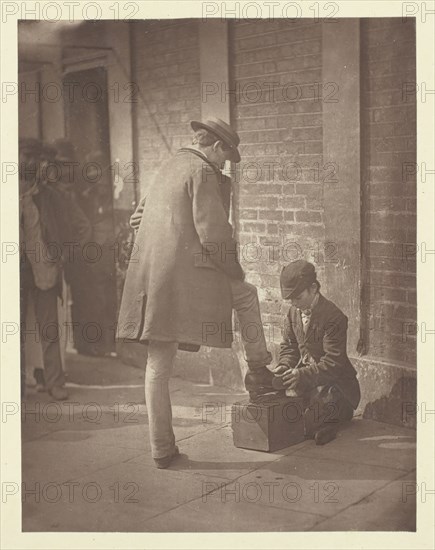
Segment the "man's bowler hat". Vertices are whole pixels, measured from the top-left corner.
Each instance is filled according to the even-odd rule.
[[[314,265],[304,260],[297,260],[290,263],[282,269],[280,278],[281,292],[283,299],[289,299],[294,298],[297,296],[317,280]]]
[[[47,157],[53,159],[56,152],[55,148],[51,145],[44,142],[36,138],[21,138],[19,141],[19,148],[22,153],[26,152],[30,152],[34,155],[39,158],[43,158]]]
[[[241,159],[240,154],[237,148],[240,142],[240,139],[237,133],[226,123],[220,119],[216,118],[212,118],[203,122],[195,120],[191,121],[191,126],[194,131],[201,129],[205,129],[219,137],[231,150],[230,160],[235,163],[239,163]]]
[[[71,141],[65,138],[58,138],[51,144],[55,151],[56,157],[58,160],[75,161],[76,159],[76,149]]]

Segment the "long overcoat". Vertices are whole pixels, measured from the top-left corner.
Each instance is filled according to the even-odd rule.
[[[244,279],[243,271],[238,261],[236,244],[232,237],[232,227],[229,223],[220,188],[220,174],[201,154],[191,149],[181,149],[161,167],[144,200],[144,208],[127,272],[118,321],[118,339],[146,342],[150,340],[174,342],[225,348],[232,345],[232,325],[231,321],[232,301],[230,279]]]

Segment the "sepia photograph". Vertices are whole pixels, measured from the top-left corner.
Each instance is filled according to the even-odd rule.
[[[235,3],[236,11],[225,13],[225,3],[203,2],[201,16],[142,17],[137,2],[113,2],[111,19],[100,15],[102,2],[77,2],[77,17],[56,17],[57,2],[40,3],[35,17],[14,11],[15,2],[5,2],[16,20],[17,81],[2,83],[2,102],[16,102],[16,162],[2,162],[3,185],[13,185],[17,203],[8,218],[18,237],[3,244],[2,262],[15,262],[19,289],[19,324],[2,327],[3,341],[13,338],[19,352],[6,370],[16,372],[18,403],[9,395],[3,412],[20,426],[21,482],[3,487],[3,501],[19,502],[22,533],[245,533],[350,532],[417,533],[417,501],[434,503],[432,486],[417,483],[417,426],[433,421],[433,405],[417,399],[417,346],[433,341],[433,320],[417,314],[417,274],[420,264],[433,261],[433,238],[417,237],[417,192],[422,180],[433,187],[433,158],[417,161],[417,103],[433,102],[433,89],[417,79],[417,52],[420,3],[410,2],[393,16],[346,17],[337,2],[313,2],[303,16],[298,2]]]

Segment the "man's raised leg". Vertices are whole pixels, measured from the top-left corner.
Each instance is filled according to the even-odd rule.
[[[272,362],[272,354],[268,351],[262,322],[257,290],[255,286],[249,283],[237,280],[231,280],[231,285],[233,301],[233,308],[236,312],[238,317],[240,333],[249,370],[248,371],[245,378],[245,386],[250,395],[251,401],[257,401],[266,399],[279,393],[272,386],[273,375],[266,366]]]

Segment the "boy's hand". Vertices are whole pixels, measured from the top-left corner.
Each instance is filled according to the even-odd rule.
[[[275,389],[296,390],[296,387],[299,386],[300,380],[300,374],[297,368],[290,368],[286,366],[282,365],[278,365],[273,371],[275,377],[272,383]]]
[[[285,388],[288,389],[295,390],[297,387],[300,381],[300,372],[296,369],[289,369],[288,372],[284,373],[282,376],[282,382]]]
[[[273,374],[279,376],[283,375],[285,373],[289,370],[288,367],[287,367],[283,365],[279,365],[273,370]]]

